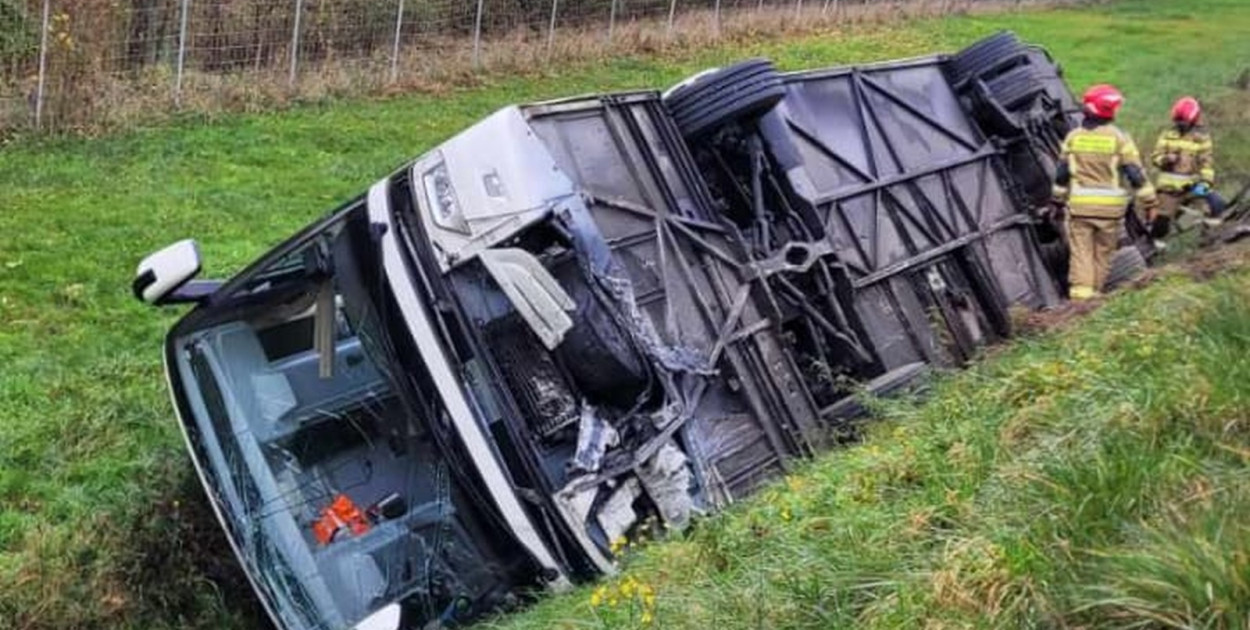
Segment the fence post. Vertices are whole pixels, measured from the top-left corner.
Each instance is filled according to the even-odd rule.
[[[668,18],[667,29],[667,37],[671,38],[674,26],[675,13],[677,0],[671,0]]]
[[[716,37],[719,38],[721,31],[721,0],[715,0],[714,9],[714,32]]]
[[[398,77],[398,59],[400,51],[404,9],[405,4],[404,0],[399,0],[396,19],[390,73],[390,82],[393,83],[397,81]]]
[[[44,0],[42,16],[42,30],[41,34],[38,71],[38,81],[36,91],[35,116],[35,129],[41,129],[42,123],[42,113],[44,105],[46,80],[46,71],[47,45],[50,17],[50,6],[51,0]]]
[[[554,30],[556,23],[558,4],[558,0],[552,0],[552,7],[549,24],[549,29],[546,47],[546,51],[550,54],[554,39]]]
[[[474,30],[473,53],[473,68],[480,68],[480,54],[481,32],[484,4],[484,0],[478,0],[477,5]]]
[[[289,76],[289,83],[291,87],[295,86],[297,78],[298,64],[298,57],[303,0],[295,0],[295,8],[291,47],[291,54]]]
[[[175,106],[180,108],[184,73],[189,11],[190,0],[182,0],[179,31],[178,49],[175,92]]]
[[[617,6],[617,0],[612,0],[610,6],[610,12],[607,39],[609,43],[612,41],[616,16]]]
[[[796,0],[795,9],[795,17],[797,23],[801,16],[803,0]]]

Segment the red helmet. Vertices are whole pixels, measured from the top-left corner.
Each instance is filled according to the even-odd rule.
[[[1201,114],[1201,107],[1196,98],[1186,96],[1179,99],[1173,106],[1171,112],[1172,120],[1176,122],[1191,125],[1197,123]]]
[[[1123,96],[1113,85],[1101,84],[1089,88],[1085,93],[1083,99],[1084,109],[1086,113],[1097,117],[1110,120],[1114,119],[1118,110],[1123,103]]]

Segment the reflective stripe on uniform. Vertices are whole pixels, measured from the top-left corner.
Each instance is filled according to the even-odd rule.
[[[1117,153],[1117,138],[1112,136],[1093,134],[1078,134],[1071,138],[1069,144],[1068,149],[1074,153],[1084,153],[1108,155],[1113,155]]]
[[[1197,141],[1193,141],[1169,138],[1164,137],[1161,142],[1164,149],[1181,151],[1196,152],[1208,151],[1212,149],[1212,144],[1210,140]]]
[[[1126,206],[1129,200],[1128,196],[1123,190],[1115,188],[1090,188],[1078,187],[1073,189],[1069,201],[1070,205],[1105,206],[1103,207]]]
[[[1164,171],[1158,174],[1156,181],[1158,188],[1165,190],[1181,190],[1191,185],[1197,181],[1197,176],[1181,174]]]
[[[1093,289],[1092,287],[1080,285],[1073,285],[1069,292],[1070,298],[1074,300],[1086,300],[1094,298],[1098,296],[1098,292]]]

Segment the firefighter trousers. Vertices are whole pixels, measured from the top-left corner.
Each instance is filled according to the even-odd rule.
[[[1074,216],[1069,218],[1068,229],[1070,254],[1069,275],[1070,295],[1072,299],[1087,299],[1098,294],[1106,281],[1112,257],[1118,246],[1121,218],[1095,218]]]
[[[1152,238],[1161,239],[1168,237],[1171,224],[1177,217],[1181,206],[1188,205],[1208,216],[1219,217],[1224,213],[1227,203],[1216,191],[1211,191],[1204,197],[1197,196],[1187,191],[1159,190],[1158,195],[1159,207],[1154,216],[1146,216],[1146,223],[1149,227]]]

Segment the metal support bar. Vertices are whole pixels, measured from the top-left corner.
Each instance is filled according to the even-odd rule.
[[[949,59],[949,55],[931,55],[894,61],[866,64],[855,66],[842,66],[804,71],[783,77],[788,82],[806,82],[839,78],[848,78],[866,72],[894,71],[937,66]]]
[[[878,179],[881,173],[868,132],[869,123],[865,113],[870,108],[864,93],[864,88],[858,71],[853,71],[850,75],[850,85],[859,127],[862,132],[861,140],[863,148],[873,180]]]
[[[978,225],[979,221],[972,213],[962,195],[955,187],[950,172],[942,172],[939,176],[947,203],[957,211],[959,217],[962,217],[967,227],[974,230]]]
[[[179,31],[178,50],[174,98],[176,107],[181,107],[181,101],[185,62],[185,57],[188,31],[189,11],[190,0],[182,0],[181,4],[180,27]]]
[[[478,0],[477,4],[475,20],[473,46],[473,52],[472,63],[474,68],[480,68],[480,56],[481,30],[484,6],[484,0]]]
[[[36,92],[35,115],[35,129],[42,129],[42,115],[45,99],[46,75],[46,65],[50,16],[50,6],[51,0],[44,0],[43,4],[42,23],[39,57],[38,80]]]
[[[980,173],[977,179],[978,183],[977,193],[974,208],[976,213],[975,219],[978,224],[984,217],[984,213],[985,199],[987,192],[989,177],[991,173],[991,161],[987,160],[981,163]]]
[[[599,194],[587,193],[588,202],[604,205],[616,209],[632,213],[652,219],[658,219],[659,215],[652,209],[625,199]],[[665,214],[667,219],[699,230],[721,234],[725,233],[725,229],[719,225],[702,221],[698,219],[669,214]]]
[[[554,39],[554,30],[556,22],[558,7],[558,0],[552,0],[552,6],[549,23],[548,37],[546,44],[546,51],[550,54]]]
[[[699,236],[692,230],[680,221],[675,219],[672,215],[666,215],[665,217],[671,225],[692,242],[728,266],[735,269],[741,268],[741,264],[733,257],[711,244]]]
[[[891,189],[883,189],[882,194],[885,205],[890,211],[889,216],[894,223],[899,237],[911,252],[918,253],[922,249],[912,238],[912,232],[906,229],[907,223],[922,237],[933,243],[943,242],[938,234],[927,226],[922,218],[914,214]],[[923,215],[926,211],[922,208],[918,208],[919,212]],[[907,187],[908,183],[901,186]]]
[[[398,64],[400,51],[405,1],[399,0],[397,10],[391,59],[390,76],[390,81],[393,83],[398,80]]]
[[[1023,215],[1015,215],[983,230],[967,234],[905,260],[899,261],[865,276],[851,281],[854,289],[860,289],[876,283],[930,261],[939,258],[952,251],[984,238],[990,235],[1031,221],[1030,217]]]
[[[823,154],[836,162],[842,167],[850,171],[865,182],[872,182],[876,180],[876,176],[865,171],[844,158],[820,140],[814,132],[807,129],[795,121],[787,118],[787,125],[799,135],[812,144]]]
[[[751,284],[741,284],[728,313],[725,320],[719,329],[717,337],[709,354],[708,364],[714,365],[719,361],[720,355],[734,333],[750,295],[751,289]]]
[[[866,349],[831,322],[821,313],[809,303],[808,296],[786,278],[779,275],[776,280],[784,295],[790,298],[790,302],[800,310],[823,331],[841,342],[853,351],[862,362],[871,362],[872,358]]]
[[[974,150],[978,148],[976,143],[965,138],[900,97],[887,87],[868,76],[861,76],[864,84],[874,89],[890,100],[910,113],[928,124],[969,150]]]
[[[915,180],[946,170],[974,163],[999,153],[997,149],[987,145],[976,153],[951,160],[933,164],[925,168],[888,177],[846,190],[829,194],[813,200],[814,205],[821,205],[842,201],[890,186]]]
[[[611,0],[608,30],[607,35],[607,40],[609,43],[612,41],[617,11],[617,0]]]
[[[677,0],[670,0],[670,4],[668,18],[666,35],[671,38],[672,32],[673,32],[675,15]]]
[[[921,254],[926,250],[918,246],[903,222],[905,210],[893,195],[887,194],[886,189],[878,191],[881,201],[880,214],[889,220],[905,251],[912,257]],[[871,262],[875,267],[880,257],[875,257]],[[929,238],[933,243],[936,239]],[[878,240],[874,234],[874,240]]]
[[[303,0],[295,0],[295,8],[292,34],[289,79],[289,83],[291,87],[295,86],[297,78],[298,66],[298,55],[300,38],[301,22],[303,7]]]

